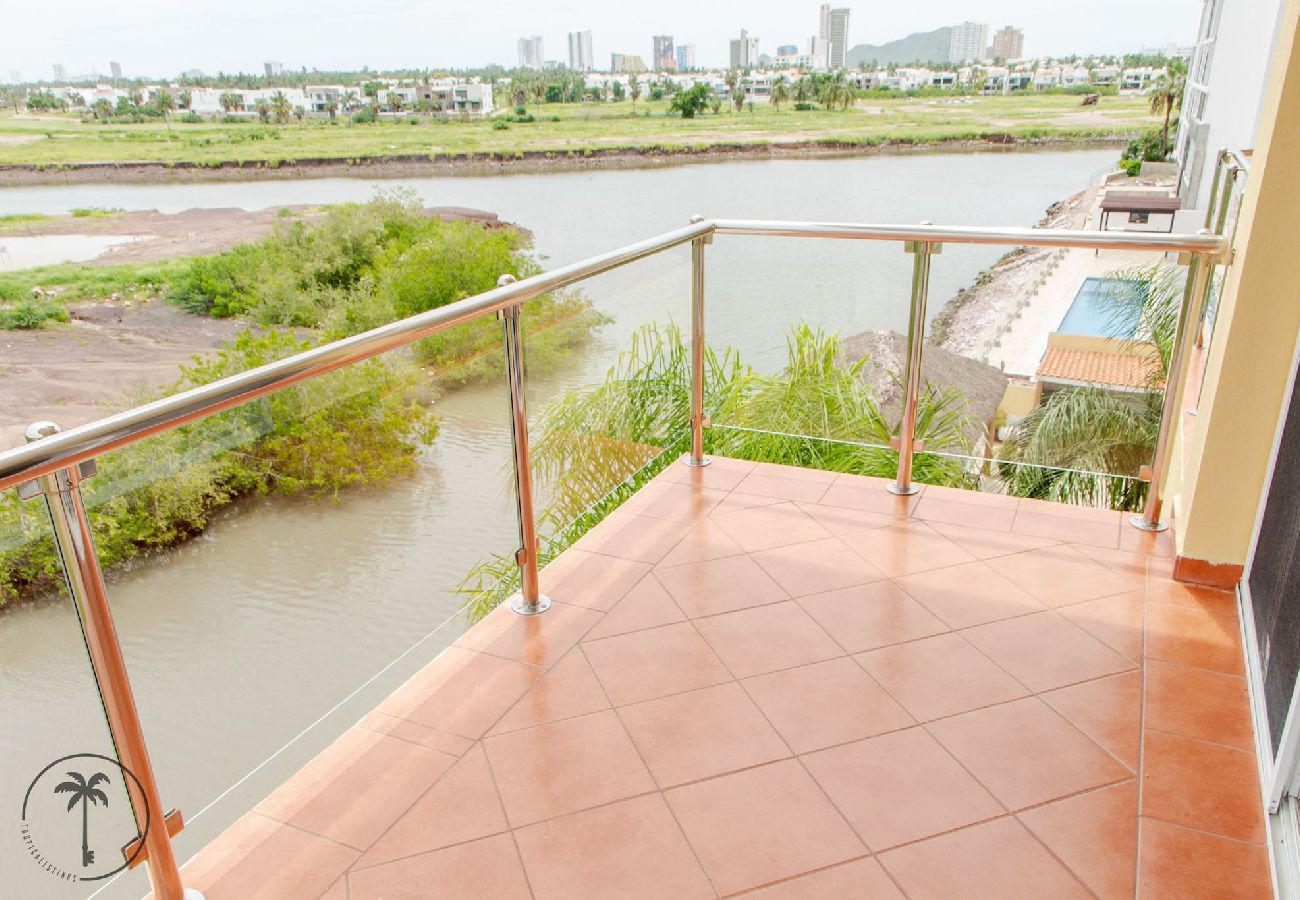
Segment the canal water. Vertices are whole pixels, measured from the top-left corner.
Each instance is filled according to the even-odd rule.
[[[510,438],[504,385],[495,383],[449,393],[436,403],[444,427],[411,479],[330,500],[250,500],[228,511],[199,539],[111,576],[110,596],[165,803],[184,811],[188,825],[176,842],[182,859],[192,854],[457,636],[465,625],[457,584],[485,555],[512,553],[518,536],[505,489]],[[378,190],[412,189],[426,205],[483,208],[531,230],[543,266],[564,264],[684,225],[695,212],[709,217],[1024,226],[1038,222],[1049,204],[1085,187],[1091,175],[1114,159],[1113,149],[1041,152],[936,154],[783,161],[750,161],[640,169],[374,181],[345,179],[173,185],[82,185],[0,189],[0,212],[61,213],[76,207],[179,210],[366,200]],[[59,757],[82,752],[112,753],[74,616],[66,602],[49,602],[0,614],[0,868],[6,897],[140,897],[148,888],[140,870],[104,883],[63,884],[31,861],[19,833],[25,792],[38,771]],[[789,326],[802,321],[845,335],[872,328],[906,329],[910,261],[897,244],[721,236],[707,249],[707,326],[710,344],[735,346],[760,370],[780,367]],[[650,322],[689,324],[689,250],[678,249],[594,279],[583,290],[612,321],[557,371],[529,379],[529,404],[535,413],[561,389],[599,379],[638,326]],[[946,247],[933,263],[931,312],[1001,254],[998,248]],[[132,834],[119,785],[93,823],[119,845]],[[80,815],[69,815],[63,840],[79,856]]]

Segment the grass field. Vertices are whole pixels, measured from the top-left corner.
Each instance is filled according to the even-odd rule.
[[[425,117],[367,124],[313,120],[282,125],[155,122],[132,124],[84,122],[76,115],[0,115],[0,164],[58,165],[87,162],[130,161],[217,163],[229,161],[277,161],[319,157],[353,159],[395,155],[518,154],[528,151],[564,154],[605,149],[661,149],[700,148],[712,145],[816,142],[871,143],[892,140],[924,142],[968,138],[996,132],[1022,138],[1050,137],[1083,138],[1128,134],[1156,124],[1143,97],[1104,96],[1096,106],[1084,107],[1074,95],[1025,95],[1005,97],[864,99],[848,110],[774,110],[765,105],[739,112],[708,113],[690,121],[666,114],[666,102],[638,102],[634,116],[630,102],[603,104],[543,104],[529,108],[537,121],[494,128],[492,121],[442,121]]]

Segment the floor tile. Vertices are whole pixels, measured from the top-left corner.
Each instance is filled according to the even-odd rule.
[[[841,536],[893,525],[902,521],[896,515],[814,504],[796,503],[797,507],[815,520],[834,535]]]
[[[1168,562],[1163,560],[1156,560],[1144,554],[1126,550],[1119,550],[1086,544],[1070,544],[1073,548],[1089,558],[1135,580],[1135,584],[1145,584],[1148,576],[1148,568],[1155,562]]]
[[[801,478],[792,478],[763,471],[755,471],[747,476],[736,488],[740,492],[772,497],[784,500],[816,503],[826,491],[831,480],[813,480]]]
[[[753,462],[729,459],[722,457],[713,456],[709,465],[701,467],[686,466],[680,458],[665,469],[656,479],[689,484],[721,491],[731,491],[756,466]]]
[[[660,794],[654,794],[543,822],[517,831],[516,838],[536,900],[571,900],[582,897],[636,900],[671,900],[715,897],[714,892]]]
[[[963,633],[968,640],[1032,691],[1040,692],[1133,669],[1137,664],[1114,651],[1055,612],[1048,611],[971,628]]]
[[[792,503],[780,503],[718,514],[713,517],[714,521],[748,553],[792,544],[827,538],[831,534],[813,519]]]
[[[1152,660],[1147,665],[1145,688],[1145,727],[1226,745],[1253,753],[1255,745],[1245,678]]]
[[[879,859],[912,900],[956,900],[960,898],[1051,898],[1089,898],[1089,894],[1067,870],[1055,859],[1013,818],[1003,818],[889,852]]]
[[[1254,755],[1218,745],[1148,730],[1144,735],[1144,750],[1142,768],[1142,815],[1252,843],[1262,843],[1264,839],[1264,819]]]
[[[988,504],[955,499],[948,495],[928,491],[913,511],[913,517],[924,521],[968,526],[990,531],[1009,532],[1016,514],[1014,498],[1009,505],[1005,503]],[[991,497],[1004,501],[1009,499],[998,495],[982,495],[971,490],[972,495],[979,497]]]
[[[652,564],[658,563],[677,543],[686,531],[687,525],[676,521],[616,512],[575,542],[574,547],[581,550]]]
[[[751,556],[793,598],[883,580],[886,576],[836,538],[829,538],[824,540],[792,545],[755,553]]]
[[[1139,662],[1143,659],[1143,635],[1144,603],[1141,591],[1134,591],[1061,607],[1056,610],[1075,624],[1129,659]]]
[[[351,729],[342,735],[256,807],[257,813],[359,850],[365,849],[395,822],[410,805],[457,761],[452,756],[414,744],[361,729]]]
[[[1154,533],[1138,529],[1123,521],[1120,532],[1120,549],[1155,558],[1172,558],[1175,552],[1174,543],[1174,532],[1170,530]]]
[[[664,795],[715,888],[722,894],[739,892],[861,856],[866,849],[798,761],[787,760],[674,789]]]
[[[879,851],[1005,814],[1003,807],[922,728],[911,728],[804,756],[808,769],[874,853]]]
[[[1087,557],[1072,547],[1059,545],[989,560],[987,564],[1051,608],[1122,593],[1141,588],[1141,582],[1121,574]]]
[[[850,742],[913,725],[913,718],[852,660],[841,658],[746,679],[742,684],[767,718],[796,753],[803,753],[837,744]]]
[[[1016,810],[1129,778],[1133,773],[1035,697],[967,713],[928,725],[931,732],[982,784],[1010,809]]]
[[[509,821],[516,827],[654,790],[654,784],[613,711],[607,711],[487,738],[484,744]]]
[[[489,897],[495,900],[530,900],[530,890],[511,835],[502,834],[353,872],[349,875],[350,900],[428,900],[431,896],[443,900],[478,900]]]
[[[325,893],[321,894],[318,900],[348,900],[348,889],[346,875],[339,878]],[[214,895],[212,900],[220,900],[220,897]]]
[[[1118,548],[1120,523],[1119,514],[1112,514],[1114,518],[1103,521],[1048,514],[1022,507],[1016,516],[1011,530],[1017,533],[1063,541],[1085,543],[1108,548]]]
[[[459,757],[465,753],[474,743],[470,739],[447,732],[438,730],[373,710],[359,722],[356,727],[404,740]]]
[[[629,514],[691,522],[706,516],[726,495],[727,491],[694,485],[689,483],[661,482],[656,480],[640,489],[620,507],[620,511]]]
[[[392,825],[355,864],[354,868],[363,868],[504,832],[508,827],[487,761],[481,746],[477,745],[449,770]]]
[[[358,853],[339,844],[251,812],[241,817],[184,865],[184,885],[204,892],[212,900],[279,900],[291,896],[317,897],[342,875]]]
[[[817,623],[795,603],[788,601],[696,620],[695,625],[714,651],[737,679],[841,656],[844,652]]]
[[[777,498],[744,493],[737,491],[733,491],[716,506],[710,515],[713,520],[728,513],[760,507],[776,505],[785,502]]]
[[[710,560],[723,557],[740,555],[745,552],[713,519],[704,519],[691,526],[685,533],[682,539],[659,563],[659,568],[665,568]]]
[[[763,569],[748,556],[737,556],[718,559],[656,571],[655,575],[681,610],[690,618],[716,614],[787,599],[788,595]]]
[[[1244,677],[1244,665],[1241,648],[1239,626],[1235,617],[1222,616],[1206,612],[1161,604],[1148,604],[1146,611],[1146,653],[1149,657]]]
[[[513,706],[488,733],[492,734],[521,729],[603,710],[610,706],[604,690],[581,651],[575,649],[570,651]]]
[[[780,883],[745,895],[746,900],[904,900],[904,896],[875,859],[863,858]]]
[[[942,633],[948,630],[947,626],[892,581],[884,581],[800,598],[796,601],[848,652],[855,653]]]
[[[829,486],[819,503],[824,506],[835,506],[868,512],[888,515],[897,519],[907,519],[920,499],[920,495],[897,496],[887,491],[887,485],[894,483],[889,480],[850,476],[842,476]]]
[[[587,641],[683,621],[685,617],[654,574],[649,574],[634,586],[628,593],[587,635]]]
[[[1040,601],[982,562],[971,562],[966,564],[911,575],[898,579],[899,586],[951,628],[962,628],[1041,611],[1045,608]]]
[[[452,646],[376,707],[379,712],[472,739],[478,739],[544,673],[541,669],[483,654],[476,653]]]
[[[585,552],[571,547],[540,571],[540,590],[555,600],[571,605],[604,611],[611,609],[650,569],[650,564]]]
[[[1238,614],[1236,596],[1234,592],[1181,583],[1165,577],[1151,577],[1147,585],[1147,601],[1151,603],[1161,603],[1191,609],[1200,610],[1225,616],[1234,617]]]
[[[976,558],[981,560],[1018,553],[1054,545],[1059,542],[1050,539],[1018,534],[1007,531],[992,531],[977,527],[969,527],[930,520],[929,527],[953,542]]]
[[[912,715],[922,722],[1023,697],[1030,692],[957,634],[946,634],[856,655],[855,659]]]
[[[842,538],[852,549],[881,571],[893,578],[974,561],[974,557],[922,523],[914,522],[850,535]]]
[[[506,602],[500,605],[457,640],[455,646],[544,668],[553,664],[573,647],[601,618],[600,612],[556,601],[544,615],[522,616],[515,613]]]
[[[683,694],[679,694],[621,708],[619,716],[659,787],[669,787],[789,757],[790,751],[762,714],[737,683],[729,683]]]
[[[1074,872],[1076,876],[1102,900],[1122,900],[1133,897],[1137,846],[1137,782],[1126,783],[1079,795],[1021,812],[1017,818]]]
[[[1268,854],[1266,847],[1243,843],[1150,819],[1140,821],[1139,870],[1139,896],[1154,898],[1264,898],[1273,896]]]
[[[614,704],[622,705],[704,687],[731,680],[730,673],[690,623],[679,623],[584,643],[583,650]]]
[[[1142,672],[1130,672],[1075,685],[1043,694],[1041,698],[1085,734],[1113,755],[1132,771],[1136,772],[1141,738],[1141,708]]]

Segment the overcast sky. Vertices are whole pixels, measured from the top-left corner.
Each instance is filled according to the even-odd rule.
[[[169,0],[132,0],[108,5],[101,0],[60,0],[54,7],[19,0],[9,5],[0,34],[0,80],[16,70],[26,79],[51,78],[53,63],[63,63],[70,75],[108,71],[110,59],[121,62],[126,75],[169,75],[194,68],[208,72],[260,71],[263,60],[281,60],[287,68],[329,69],[474,67],[491,63],[514,65],[519,35],[542,34],[546,58],[567,61],[566,32],[591,29],[597,65],[607,66],[610,52],[631,53],[650,59],[652,34],[672,34],[678,43],[695,43],[699,66],[726,64],[728,40],[743,27],[760,39],[760,52],[772,53],[782,43],[802,44],[816,31],[818,3],[805,0],[756,0],[742,4],[673,0],[628,4],[614,0],[420,0],[229,0],[184,4]],[[973,18],[997,28],[1009,23],[1024,29],[1027,55],[1126,52],[1170,43],[1191,44],[1196,34],[1202,0],[929,0],[922,2],[851,2],[850,44],[877,43]]]

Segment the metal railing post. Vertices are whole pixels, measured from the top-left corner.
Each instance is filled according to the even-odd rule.
[[[22,500],[44,495],[49,514],[55,543],[63,565],[67,585],[78,618],[118,763],[136,778],[123,778],[139,836],[122,849],[129,866],[145,861],[154,897],[158,900],[203,900],[200,892],[184,888],[170,837],[184,826],[179,811],[162,812],[163,807],[111,613],[79,485],[82,479],[96,474],[93,459],[46,475],[18,487]],[[41,422],[30,425],[25,436],[30,443],[61,432],[55,423]]]
[[[704,455],[703,429],[710,424],[704,413],[704,369],[705,365],[704,250],[706,244],[711,243],[712,236],[708,235],[691,241],[692,259],[691,355],[690,414],[691,444],[689,455],[682,460],[684,464],[694,467],[702,467],[711,464],[711,459]],[[695,215],[690,221],[695,224],[703,221],[703,216]]]
[[[538,567],[539,542],[537,537],[524,386],[524,356],[520,323],[522,303],[517,303],[502,310],[499,315],[503,323],[505,356],[510,405],[520,547],[516,552],[516,561],[521,571],[521,592],[511,598],[511,608],[518,614],[527,616],[538,615],[550,607],[552,599],[540,593]],[[500,287],[516,282],[514,275],[505,274],[497,280]]]
[[[1209,260],[1198,254],[1189,254],[1186,263],[1188,269],[1182,306],[1166,379],[1160,426],[1152,464],[1148,495],[1142,514],[1131,517],[1130,522],[1135,528],[1153,533],[1169,529],[1169,523],[1161,520],[1164,500],[1164,483],[1168,470],[1173,434],[1182,405],[1194,329],[1200,325],[1200,308],[1204,304],[1208,287]]]
[[[914,255],[908,333],[908,353],[905,376],[905,400],[896,448],[899,454],[896,482],[886,487],[893,495],[908,496],[917,493],[920,489],[912,482],[913,456],[917,448],[916,423],[922,379],[922,361],[931,255],[941,251],[941,244],[928,241],[908,241],[904,243],[904,251]]]

